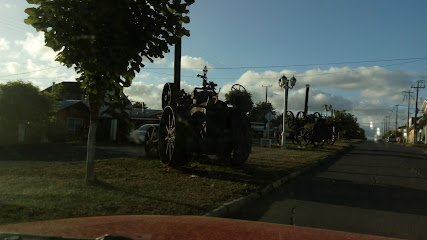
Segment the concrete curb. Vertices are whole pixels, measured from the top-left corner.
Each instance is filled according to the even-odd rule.
[[[305,167],[289,174],[280,179],[275,181],[268,185],[258,192],[254,192],[246,196],[233,200],[229,202],[225,203],[219,207],[207,213],[202,216],[219,217],[227,217],[231,215],[250,203],[263,197],[277,190],[285,184],[295,179],[299,176],[303,174],[307,173],[325,164],[330,163],[338,159],[338,156],[351,150],[355,145],[350,145],[349,147],[339,150],[335,154],[331,155],[312,163]]]

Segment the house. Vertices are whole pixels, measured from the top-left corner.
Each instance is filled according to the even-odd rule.
[[[423,120],[422,122],[423,116],[417,116],[417,124],[416,128],[417,132],[417,138],[416,142],[419,142],[424,141],[423,137],[424,135],[423,130],[424,132]],[[411,117],[409,120],[409,143],[413,143],[414,142],[415,128],[415,122],[414,117]]]
[[[83,140],[87,138],[87,136],[90,124],[90,112],[87,98],[82,89],[81,88],[81,82],[62,82],[58,84],[53,83],[53,85],[47,88],[42,91],[52,92],[55,88],[59,87],[60,89],[58,99],[60,102],[58,106],[55,122],[50,128],[47,135],[48,135],[49,140],[58,141]],[[129,131],[129,114],[132,108],[131,103],[124,94],[124,106],[115,106],[114,111],[111,111],[113,105],[107,97],[104,99],[106,104],[101,107],[99,115],[99,120],[97,130],[97,140],[125,140]]]
[[[427,146],[427,100],[424,100],[423,104],[421,108],[422,118],[420,122],[420,139],[423,140],[424,144],[426,144]]]
[[[162,110],[148,109],[137,108],[133,108],[130,113],[130,117],[131,129],[136,129],[141,126],[145,124],[153,124],[160,123],[161,116],[162,114]]]

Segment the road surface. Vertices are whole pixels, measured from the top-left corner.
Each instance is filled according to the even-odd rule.
[[[368,141],[358,145],[330,166],[326,166],[314,173],[307,174],[288,184],[278,191],[258,201],[236,214],[233,218],[320,228],[384,236],[414,239],[427,239],[427,156],[422,149],[404,146],[394,143],[373,142]]]

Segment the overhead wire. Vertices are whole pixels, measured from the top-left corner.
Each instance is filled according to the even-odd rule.
[[[327,65],[351,64],[360,63],[388,62],[397,61],[405,61],[401,62],[379,66],[380,67],[384,67],[404,64],[422,61],[426,61],[427,57],[413,57],[411,58],[404,58],[386,59],[376,60],[354,61],[347,61],[328,63],[319,63],[301,64],[270,66],[262,66],[240,67],[223,67],[217,68],[213,67],[212,70],[239,69],[243,69],[252,68],[256,69],[269,68],[276,68],[281,67],[281,68],[301,66]],[[360,69],[351,69],[349,70],[340,71],[334,72],[328,72],[308,74],[296,74],[297,77],[303,77],[323,75],[340,74],[350,72],[358,71]],[[146,72],[149,72],[161,75],[173,76],[173,73],[164,73],[153,71],[154,70],[168,70],[173,69],[170,67],[146,67],[142,69]],[[53,68],[57,68],[55,67],[46,68],[37,70],[13,74],[0,76],[0,78],[3,78],[17,75],[26,74],[39,71],[47,70]],[[236,79],[236,77],[232,78],[210,78],[213,79]],[[188,78],[197,78],[195,74],[194,76],[182,76]],[[187,68],[182,68],[182,70],[191,70],[193,69]],[[274,79],[272,78],[258,78],[261,79]],[[56,66],[61,67],[63,66]]]

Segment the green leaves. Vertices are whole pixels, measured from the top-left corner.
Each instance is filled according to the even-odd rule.
[[[137,72],[143,67],[142,57],[149,59],[160,58],[169,51],[169,47],[183,36],[189,36],[189,31],[180,25],[190,22],[188,8],[195,0],[185,0],[183,4],[178,0],[148,0],[144,1],[124,0],[87,0],[83,1],[77,0],[27,0],[28,3],[38,5],[25,10],[28,16],[25,22],[40,31],[44,31],[46,45],[58,53],[56,60],[68,67],[74,66],[77,73],[82,75],[78,78],[88,93],[93,95],[102,94],[113,89],[123,92],[123,87],[129,87]]]

